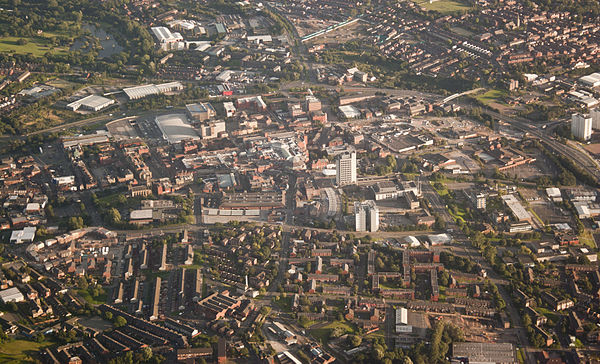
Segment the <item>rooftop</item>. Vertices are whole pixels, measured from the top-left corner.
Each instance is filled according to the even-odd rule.
[[[453,343],[453,357],[458,358],[468,358],[470,363],[517,363],[514,346],[509,343],[486,343],[462,342],[462,343]]]
[[[187,117],[182,114],[173,114],[167,115],[159,116],[154,120],[163,134],[163,138],[171,144],[179,143],[184,140],[199,140],[200,138],[195,130],[187,121]]]

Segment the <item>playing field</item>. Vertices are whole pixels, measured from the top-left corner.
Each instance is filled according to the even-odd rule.
[[[66,48],[54,46],[49,38],[41,37],[30,37],[32,38],[14,37],[9,36],[0,38],[0,52],[7,52],[21,54],[31,54],[37,57],[42,56],[49,52],[57,54],[58,53],[66,53]],[[25,40],[26,44],[19,44],[19,40]]]
[[[436,11],[443,14],[466,11],[470,10],[472,8],[468,5],[457,1],[449,0],[439,0],[431,2],[428,0],[417,0],[416,4],[425,8],[432,11]]]
[[[31,341],[19,340],[15,340],[13,341],[7,342],[0,345],[0,362],[5,363],[28,363],[33,361],[34,356],[42,349],[53,344],[51,341],[44,341],[40,343]]]
[[[481,102],[486,105],[488,105],[491,103],[498,103],[503,104],[504,102],[502,99],[506,96],[506,92],[499,90],[492,89],[482,94],[475,96],[477,100]]]

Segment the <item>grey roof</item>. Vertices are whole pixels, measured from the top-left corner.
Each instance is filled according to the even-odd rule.
[[[509,343],[487,343],[465,342],[453,344],[453,357],[458,358],[468,358],[470,364],[483,363],[487,363],[508,364],[517,363],[515,350],[513,345]]]

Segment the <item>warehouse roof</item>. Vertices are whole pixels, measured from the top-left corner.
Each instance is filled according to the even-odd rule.
[[[132,220],[139,220],[152,219],[153,217],[153,210],[151,209],[143,209],[139,210],[135,210],[131,211],[130,218]]]
[[[170,115],[164,115],[156,117],[156,123],[163,134],[163,138],[172,144],[191,139],[196,140],[200,139],[196,131],[191,125],[187,123],[187,117],[182,114],[172,114]]]
[[[10,302],[19,302],[24,301],[24,297],[20,291],[15,287],[14,287],[1,291],[0,292],[0,300],[5,303]]]
[[[470,363],[517,363],[514,346],[509,343],[486,343],[462,342],[462,343],[453,343],[453,357],[458,358],[468,358]]]
[[[100,96],[96,95],[89,95],[85,97],[68,104],[67,107],[75,110],[82,106],[87,107],[93,109],[100,107],[106,106],[109,104],[114,103],[114,100]]]
[[[35,237],[36,229],[36,227],[26,227],[21,230],[13,230],[10,239],[11,244],[12,243],[20,243],[28,241],[33,241]]]

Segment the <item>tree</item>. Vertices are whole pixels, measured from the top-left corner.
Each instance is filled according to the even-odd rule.
[[[576,178],[573,173],[570,172],[570,171],[564,170],[559,174],[558,178],[560,184],[564,186],[573,186],[577,183]]]
[[[140,357],[141,361],[147,361],[151,359],[153,355],[152,349],[150,347],[146,347],[142,349],[140,353],[141,354]]]
[[[299,324],[303,327],[306,328],[310,321],[308,320],[306,316],[301,316],[298,320]]]
[[[118,316],[114,321],[114,325],[117,327],[122,327],[126,325],[127,323],[126,319],[122,316]]]
[[[56,217],[55,216],[55,214],[54,209],[52,205],[48,204],[45,209],[46,215],[50,218]]]
[[[437,230],[445,230],[446,228],[446,222],[441,216],[437,215],[435,218],[435,222],[433,226],[434,229]]]
[[[362,338],[360,336],[356,335],[349,335],[347,341],[349,346],[354,348],[355,347],[359,346],[362,342]]]
[[[112,208],[107,211],[107,217],[108,223],[113,225],[121,222],[121,215],[119,211],[115,208]]]
[[[337,338],[345,334],[346,330],[344,328],[340,327],[335,327],[330,333],[330,338]]]
[[[77,217],[73,216],[68,219],[67,226],[69,230],[75,230],[83,228],[85,225],[82,217]]]
[[[81,290],[87,290],[88,286],[88,283],[86,278],[84,277],[79,277],[77,280],[77,287]]]
[[[375,264],[378,270],[384,270],[382,269],[386,266],[381,258],[382,257],[377,257],[375,261]]]
[[[377,344],[373,345],[373,346],[371,354],[374,360],[375,359],[377,361],[381,361],[383,358],[385,354],[385,350],[382,345]]]

